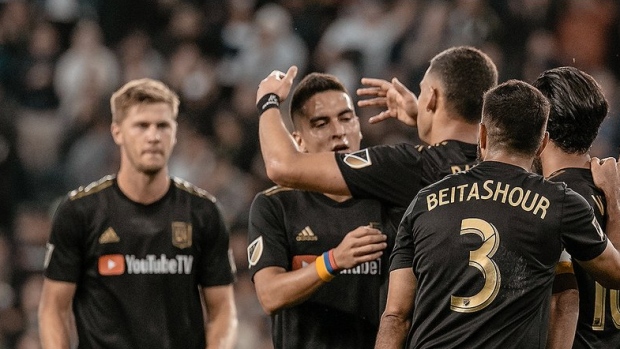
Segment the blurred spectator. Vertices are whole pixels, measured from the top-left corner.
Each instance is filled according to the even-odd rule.
[[[45,22],[41,22],[36,24],[30,37],[27,51],[21,62],[18,77],[18,97],[21,105],[27,108],[49,110],[56,108],[59,102],[53,85],[54,71],[57,59],[61,49],[58,34],[55,28],[49,23]]]
[[[83,108],[83,104],[108,96],[120,85],[120,70],[118,60],[113,51],[104,45],[101,30],[96,21],[86,19],[80,21],[76,26],[72,36],[71,47],[60,56],[56,69],[54,80],[56,92],[60,98],[60,113],[66,121],[70,121],[77,116],[79,111]]]
[[[150,36],[142,30],[135,30],[121,40],[118,46],[117,52],[121,66],[121,83],[127,82],[134,79],[143,78],[149,78],[161,80],[164,76],[165,72],[166,64],[165,58],[152,46]]]
[[[226,83],[245,83],[256,86],[271,70],[280,69],[296,64],[302,73],[306,67],[308,56],[308,50],[306,44],[293,30],[291,16],[285,8],[277,4],[269,3],[257,9],[251,28],[245,22],[232,23],[231,31],[236,29],[238,50],[237,55],[228,58],[227,65],[221,68],[226,70],[222,72]]]
[[[343,59],[351,61],[355,64],[357,59],[351,59],[346,56],[359,54],[360,76],[386,78],[386,68],[389,62],[390,54],[396,42],[409,26],[414,17],[415,11],[415,2],[411,0],[399,0],[392,3],[376,0],[356,0],[348,2],[347,6],[342,11],[342,15],[335,19],[323,34],[317,48],[316,56],[322,70],[335,74],[339,74],[331,68],[341,64]],[[358,86],[344,85],[351,91]],[[343,76],[345,83],[347,77]]]

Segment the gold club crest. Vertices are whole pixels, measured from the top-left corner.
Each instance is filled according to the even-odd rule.
[[[182,222],[172,222],[172,242],[173,246],[181,249],[188,248],[192,246],[192,226],[190,223]]]

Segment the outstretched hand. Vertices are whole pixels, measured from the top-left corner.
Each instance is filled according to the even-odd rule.
[[[265,95],[269,93],[274,93],[278,95],[280,101],[284,101],[287,97],[292,87],[293,81],[299,69],[295,66],[291,66],[286,73],[276,70],[272,71],[267,77],[260,82],[257,92],[256,99],[256,103]]]
[[[334,250],[334,258],[337,264],[340,269],[346,269],[354,267],[362,263],[375,260],[383,254],[383,250],[388,246],[386,242],[387,237],[378,230],[367,226],[361,226],[350,232],[345,236],[343,240]]]
[[[614,158],[610,157],[602,159],[596,157],[592,157],[591,162],[591,170],[594,182],[594,184],[604,192],[606,196],[617,195],[620,188],[620,171],[618,162]]]
[[[373,96],[373,98],[358,101],[358,107],[374,107],[385,108],[387,109],[374,116],[369,119],[369,123],[377,123],[390,118],[395,118],[407,125],[414,127],[417,126],[418,102],[415,94],[405,87],[397,78],[393,78],[391,82],[382,79],[370,78],[362,78],[361,83],[367,87],[357,89],[357,96]]]

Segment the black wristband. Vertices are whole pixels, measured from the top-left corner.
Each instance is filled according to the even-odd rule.
[[[275,93],[268,93],[261,97],[256,106],[258,110],[259,114],[259,116],[261,115],[267,110],[271,108],[279,108],[280,104],[279,96]]]

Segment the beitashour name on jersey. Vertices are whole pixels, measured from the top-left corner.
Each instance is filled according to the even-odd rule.
[[[518,186],[514,186],[491,180],[487,180],[481,184],[476,182],[441,189],[437,192],[428,194],[426,198],[428,211],[432,211],[435,207],[461,202],[473,200],[490,200],[503,203],[515,207],[519,207],[523,210],[544,219],[551,202],[545,197],[528,189],[526,190]]]
[[[162,254],[158,256],[152,254],[144,256],[146,258],[138,258],[133,255],[126,255],[125,257],[127,274],[191,274],[193,266],[193,256],[189,255],[177,255],[173,258],[169,258]]]

